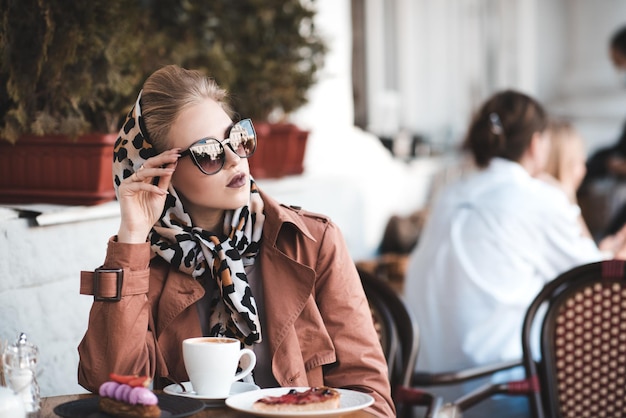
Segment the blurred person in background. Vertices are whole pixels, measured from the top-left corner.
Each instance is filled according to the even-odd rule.
[[[584,139],[571,123],[563,119],[553,119],[548,127],[551,141],[550,152],[545,171],[537,177],[548,182],[563,191],[574,206],[578,206],[577,193],[586,174],[586,149]],[[620,228],[615,234],[607,235],[600,243],[600,249],[608,254],[612,252],[615,246],[622,242],[626,229],[622,224]],[[579,218],[583,232],[592,238],[587,224],[581,212]]]
[[[464,145],[472,154],[478,170],[447,186],[435,203],[418,244],[411,254],[405,279],[404,297],[415,314],[420,328],[420,350],[416,369],[427,372],[441,372],[521,358],[521,328],[526,309],[543,285],[561,273],[575,266],[623,254],[616,250],[607,255],[602,252],[581,226],[579,209],[562,190],[536,177],[543,175],[550,156],[550,135],[548,118],[542,105],[523,93],[507,90],[495,94],[484,103],[471,121]]]
[[[626,122],[619,137],[613,145],[598,150],[587,160],[587,172],[578,195],[584,196],[589,195],[591,199],[598,198],[593,195],[594,182],[604,179],[612,179],[619,183],[623,183],[626,178]],[[626,26],[623,26],[612,34],[609,43],[609,55],[612,63],[618,74],[620,87],[626,89]],[[626,202],[618,202],[618,209],[606,215],[610,218],[596,235],[600,238],[617,232],[626,222]]]

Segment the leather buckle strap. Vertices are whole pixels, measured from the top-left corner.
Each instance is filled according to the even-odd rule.
[[[144,294],[148,292],[149,286],[149,269],[137,271],[126,270],[119,268],[109,269],[103,268],[99,268],[92,272],[88,271],[81,271],[80,293],[87,295],[94,295],[94,301],[115,302],[120,301],[123,296]]]
[[[97,268],[94,272],[93,279],[93,289],[94,301],[119,302],[122,296],[122,289],[124,272],[122,268],[112,269]],[[101,281],[109,275],[115,274],[115,294],[112,296],[103,296],[100,292],[101,287],[107,289],[109,292],[102,292],[105,294],[109,293],[111,288],[111,284],[102,286]]]

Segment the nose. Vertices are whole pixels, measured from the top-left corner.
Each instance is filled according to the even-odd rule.
[[[234,151],[230,144],[226,144],[224,147],[225,153],[225,166],[229,167],[232,166],[236,166],[242,158],[237,155]]]

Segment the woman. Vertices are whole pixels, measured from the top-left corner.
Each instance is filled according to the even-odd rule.
[[[550,151],[545,169],[546,176],[541,178],[562,189],[567,195],[571,203],[577,204],[577,192],[586,174],[586,152],[584,140],[570,122],[556,119],[551,121],[549,128],[551,143]]]
[[[581,229],[578,207],[571,204],[566,195],[552,185],[534,177],[544,172],[550,149],[547,117],[542,105],[526,95],[513,91],[502,91],[489,98],[472,120],[464,145],[471,151],[478,168],[476,172],[448,187],[435,204],[421,238],[409,261],[405,286],[405,297],[414,311],[420,326],[421,343],[417,369],[435,372],[459,369],[501,361],[521,358],[521,327],[526,308],[544,284],[562,272],[580,264],[600,260],[602,255],[596,245]]]
[[[587,161],[587,172],[578,194],[588,200],[608,199],[612,209],[596,215],[598,219],[598,227],[591,231],[596,235],[603,237],[620,231],[626,223],[626,204],[620,200],[620,196],[608,196],[601,191],[606,189],[607,180],[614,185],[613,190],[622,186],[626,177],[626,123],[625,123],[616,141],[610,145],[596,150]],[[618,76],[619,87],[626,88],[626,26],[622,26],[615,31],[609,40],[609,56]]]
[[[568,121],[554,119],[548,128],[551,140],[551,144],[550,151],[544,173],[542,173],[537,177],[553,185],[566,194],[570,202],[574,205],[578,205],[577,192],[586,174],[586,154],[585,145],[583,139]],[[582,213],[578,216],[582,232],[593,239]]]
[[[583,139],[570,122],[556,119],[551,121],[548,131],[551,139],[551,145],[545,173],[538,175],[539,178],[555,186],[566,194],[570,202],[579,210],[577,193],[582,183],[586,173],[586,165],[585,161],[586,155],[585,144]],[[605,236],[600,242],[600,249],[610,257],[623,243],[626,236],[626,226],[622,226],[615,234]],[[583,233],[594,239],[581,213],[578,217]]]
[[[110,373],[154,375],[156,387],[189,379],[182,361],[182,340],[201,335],[222,335],[237,338],[256,352],[258,362],[253,377],[260,387],[325,385],[366,391],[376,398],[372,410],[380,416],[394,416],[387,374],[387,369],[360,280],[339,230],[328,218],[278,204],[258,189],[250,175],[247,159],[256,148],[256,135],[249,119],[233,123],[231,111],[226,103],[226,92],[198,72],[167,65],[148,78],[121,132],[114,151],[114,179],[121,210],[121,222],[117,235],[110,239],[104,265],[95,273],[82,272],[82,293],[98,292],[90,313],[88,329],[79,347],[79,384],[94,392]],[[123,274],[121,290],[115,287]],[[105,295],[122,297],[101,300]],[[107,282],[112,291],[105,294]]]

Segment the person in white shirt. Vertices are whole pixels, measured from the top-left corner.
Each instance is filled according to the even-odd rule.
[[[411,254],[405,279],[404,297],[417,319],[420,330],[420,346],[417,369],[421,371],[438,372],[460,370],[468,367],[521,358],[521,326],[527,307],[546,282],[572,267],[605,258],[594,241],[581,228],[579,207],[571,202],[563,191],[536,177],[544,172],[550,149],[548,118],[542,105],[532,98],[519,92],[508,90],[497,93],[487,100],[471,122],[464,145],[472,154],[479,170],[446,187],[435,203],[418,244]]]

